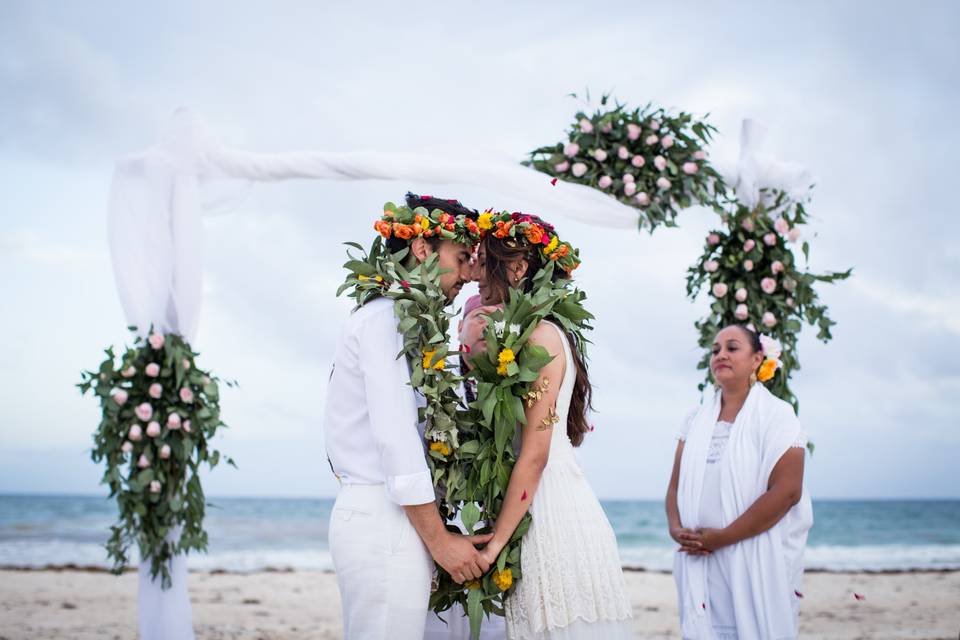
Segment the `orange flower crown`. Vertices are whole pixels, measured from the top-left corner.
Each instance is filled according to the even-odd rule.
[[[581,264],[578,250],[568,243],[560,240],[553,226],[537,217],[521,213],[504,211],[496,213],[488,209],[478,217],[477,223],[482,237],[489,233],[500,239],[509,239],[517,243],[539,249],[547,259],[553,261],[569,275]]]
[[[438,209],[429,210],[421,205],[412,209],[406,206],[398,206],[391,202],[384,204],[383,216],[374,223],[374,228],[384,239],[397,238],[408,241],[418,237],[446,239],[469,246],[477,244],[480,238],[480,231],[476,221],[464,214],[454,215]]]

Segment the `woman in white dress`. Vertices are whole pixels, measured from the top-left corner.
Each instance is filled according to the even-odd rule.
[[[545,348],[554,358],[541,372],[535,388],[546,388],[541,398],[526,409],[526,423],[516,442],[518,456],[499,518],[494,525],[494,536],[482,553],[490,561],[494,561],[529,508],[533,521],[521,544],[521,578],[505,604],[507,635],[511,640],[614,640],[631,637],[632,618],[614,532],[573,453],[590,428],[585,415],[590,405],[591,389],[583,356],[557,324],[544,321],[534,331],[529,341]],[[528,288],[544,261],[540,245],[532,246],[522,238],[499,239],[487,233],[479,248],[475,274],[484,305],[502,304],[512,287]],[[477,335],[488,307],[480,307],[466,321],[465,334]],[[568,277],[559,268],[553,277]],[[474,343],[471,352],[485,348]]]
[[[671,535],[680,545],[674,563],[683,638],[690,640],[785,639],[796,638],[803,567],[803,552],[812,522],[812,504],[802,485],[806,437],[791,405],[773,396],[757,378],[758,368],[764,380],[775,371],[779,347],[749,328],[735,325],[723,329],[716,335],[710,367],[718,387],[715,397],[690,414],[680,434],[665,506]]]

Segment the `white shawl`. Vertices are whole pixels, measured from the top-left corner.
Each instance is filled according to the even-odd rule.
[[[734,611],[739,637],[772,640],[796,638],[799,593],[803,570],[803,551],[813,519],[811,501],[805,489],[800,501],[772,529],[727,548]],[[747,510],[767,489],[769,477],[775,465],[789,448],[802,439],[802,429],[791,405],[773,396],[762,384],[754,384],[734,423],[720,469],[721,503],[724,525],[728,525]],[[681,524],[687,528],[697,528],[707,455],[721,405],[719,391],[711,402],[702,404],[692,420],[682,453],[677,498]],[[674,574],[678,589],[682,634],[685,639],[714,640],[708,601],[706,557],[676,552]]]

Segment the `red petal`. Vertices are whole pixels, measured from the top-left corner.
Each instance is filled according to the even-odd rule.
[[[701,603],[702,608],[704,609],[708,608],[706,606],[706,603]]]
[[[589,427],[589,431],[591,431],[591,432],[595,430],[595,426],[592,424],[590,424]]]
[[[524,490],[521,496],[521,501],[525,501],[527,498],[527,494],[526,490]]]
[[[557,178],[553,178],[551,181],[551,184],[555,186],[558,180]]]
[[[804,595],[800,592],[795,590],[795,595],[799,598],[804,598]]]
[[[865,600],[866,599],[864,595],[854,592],[854,596],[856,600],[861,601]]]
[[[469,345],[464,345],[465,351],[468,355],[469,354],[471,353],[471,349]]]

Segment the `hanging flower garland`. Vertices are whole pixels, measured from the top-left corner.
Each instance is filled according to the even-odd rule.
[[[709,162],[706,147],[716,130],[713,126],[684,112],[674,115],[663,109],[648,105],[640,109],[630,109],[618,103],[612,108],[606,107],[610,97],[603,96],[600,109],[589,115],[579,111],[565,141],[533,150],[527,164],[542,172],[566,181],[587,185],[608,193],[622,202],[638,209],[638,226],[652,231],[659,225],[676,226],[675,219],[680,210],[696,204],[714,206],[716,194],[725,191],[722,178]]]
[[[752,210],[734,200],[731,212],[723,216],[727,228],[712,231],[707,235],[703,255],[688,271],[687,294],[692,301],[705,288],[712,300],[709,314],[695,323],[699,336],[699,345],[706,351],[697,368],[707,370],[707,379],[699,386],[702,391],[710,381],[709,366],[711,343],[719,329],[731,324],[751,325],[783,346],[778,365],[764,364],[758,376],[775,395],[790,402],[798,409],[799,403],[789,387],[789,379],[800,367],[796,346],[803,322],[818,326],[817,338],[826,343],[832,338],[830,328],[834,323],[829,317],[827,307],[819,301],[814,285],[818,282],[833,283],[848,278],[853,270],[815,275],[801,267],[792,248],[802,237],[801,226],[808,222],[803,203],[792,199],[781,191],[764,191],[759,204]],[[806,261],[809,256],[809,245],[805,240],[801,246]]]
[[[477,381],[477,399],[463,415],[463,442],[456,454],[452,473],[466,481],[447,497],[463,504],[459,514],[468,534],[488,532],[500,513],[516,458],[513,448],[514,435],[525,421],[524,400],[528,398],[541,369],[553,359],[544,348],[528,342],[530,335],[543,320],[548,318],[559,325],[573,340],[573,347],[582,350],[587,342],[583,335],[593,317],[583,306],[586,294],[575,288],[568,276],[553,281],[554,270],[562,268],[568,275],[580,262],[577,251],[558,238],[552,227],[542,226],[522,214],[488,212],[480,217],[481,229],[538,245],[548,259],[545,266],[533,276],[533,289],[527,294],[513,288],[503,309],[491,314],[484,336],[487,351],[471,355],[472,370],[469,375]],[[431,596],[430,608],[437,613],[445,612],[455,603],[462,604],[469,618],[473,637],[478,637],[484,615],[503,615],[503,601],[522,577],[520,562],[522,538],[530,526],[531,516],[527,513],[486,575],[467,585],[456,584],[447,573],[441,572],[438,587]]]
[[[203,526],[206,502],[198,473],[201,463],[215,468],[222,456],[208,444],[219,429],[226,426],[220,419],[218,378],[196,367],[196,354],[182,337],[172,334],[151,333],[147,339],[137,337],[133,347],[128,347],[118,363],[112,347],[106,350],[107,357],[96,371],[84,371],[78,387],[84,395],[91,390],[100,400],[103,418],[94,434],[93,461],[107,464],[101,482],[110,487],[110,497],[116,498],[120,514],[106,546],[115,573],[120,573],[129,562],[129,547],[137,543],[141,559],[150,558],[152,578],[161,577],[163,589],[170,586],[169,562],[176,554],[206,550],[208,538]],[[182,528],[178,541],[169,535],[177,526]],[[226,462],[235,466],[229,457]]]

